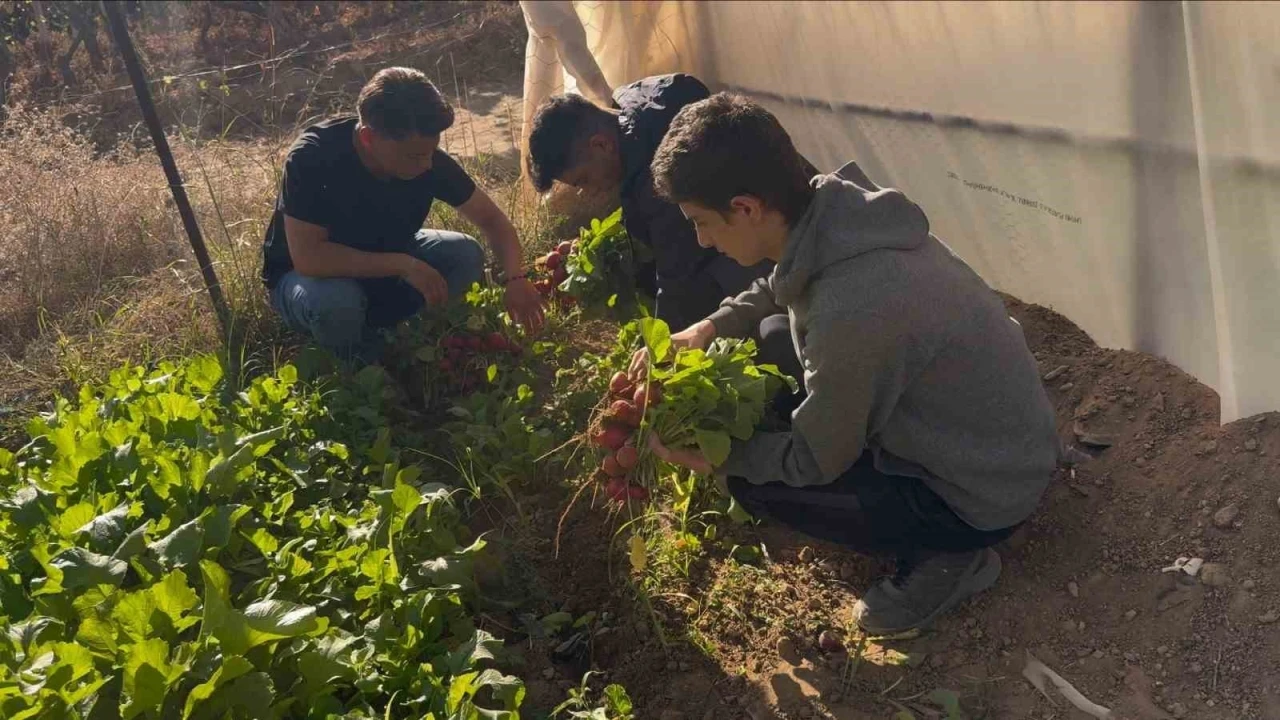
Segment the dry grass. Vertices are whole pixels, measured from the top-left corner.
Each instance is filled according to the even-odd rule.
[[[128,304],[139,283],[153,283],[161,270],[187,292],[200,290],[187,240],[174,210],[168,186],[153,152],[123,147],[98,155],[88,139],[62,123],[66,113],[55,110],[37,111],[15,107],[0,136],[0,194],[8,199],[0,213],[0,276],[4,281],[0,295],[0,350],[12,356],[33,338],[56,325],[65,332],[81,331],[84,319],[109,317]],[[261,313],[253,298],[257,292],[258,255],[264,224],[271,212],[282,143],[199,143],[180,133],[171,142],[199,220],[222,279],[242,316],[253,319]]]
[[[7,198],[0,210],[0,415],[96,376],[124,360],[143,361],[217,349],[222,343],[164,177],[153,152],[125,147],[99,154],[88,137],[66,127],[67,111],[13,108],[0,136],[0,196]],[[279,334],[268,318],[258,273],[261,236],[273,204],[280,143],[198,143],[180,135],[170,138],[190,196],[237,319],[260,344]]]
[[[59,113],[14,107],[0,137],[0,195],[7,199],[0,212],[0,348],[10,352],[37,334],[43,321],[70,313],[78,304],[110,291],[111,281],[148,274],[181,256],[164,202],[167,191],[161,171],[150,159],[124,152],[98,157],[86,138],[62,125]]]

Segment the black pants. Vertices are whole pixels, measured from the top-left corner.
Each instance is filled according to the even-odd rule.
[[[783,373],[795,379],[799,390],[792,394],[789,388],[783,388],[773,400],[773,406],[779,417],[789,419],[792,413],[799,405],[805,396],[804,387],[803,367],[796,353],[790,330],[790,320],[787,314],[777,314],[765,318],[759,325],[758,333],[755,337],[758,349],[756,360],[757,364],[773,364]]]
[[[991,546],[1007,538],[1017,527],[988,531],[977,530],[965,523],[921,480],[909,477],[884,475],[874,467],[868,451],[847,471],[831,484],[798,488],[779,483],[754,485],[739,477],[729,477],[728,486],[733,496],[744,509],[757,518],[770,519],[815,538],[843,545],[864,554],[887,555],[909,561],[940,552],[958,552]]]

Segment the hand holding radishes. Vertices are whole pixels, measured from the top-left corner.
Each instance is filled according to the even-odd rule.
[[[604,452],[599,471],[608,478],[607,493],[616,502],[645,497],[658,481],[662,463],[687,468],[699,473],[709,473],[728,458],[732,439],[748,439],[763,416],[766,405],[784,382],[792,382],[771,366],[756,366],[752,361],[756,347],[749,341],[713,339],[715,330],[711,323],[700,323],[672,337],[663,322],[648,317],[623,327],[617,348],[610,359],[616,366],[638,359],[630,349],[643,340],[646,352],[636,373],[617,372],[610,378],[608,394],[592,421],[591,440]]]
[[[673,465],[686,468],[700,474],[711,474],[714,468],[701,451],[693,448],[672,450],[666,447],[659,438],[657,434],[649,434],[648,439],[648,447],[658,459]]]
[[[677,351],[688,348],[705,350],[717,336],[717,331],[711,320],[704,319],[677,333],[670,335],[671,348]],[[646,377],[649,369],[649,351],[647,347],[642,347],[633,354],[629,368],[628,373],[633,379]]]

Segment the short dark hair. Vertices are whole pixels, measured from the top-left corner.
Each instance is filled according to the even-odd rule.
[[[809,184],[811,166],[796,150],[789,135],[775,117],[760,105],[742,96],[722,92],[683,108],[673,120],[652,161],[651,167],[656,193],[671,202],[692,201],[722,213],[729,211],[732,198],[739,195],[751,195],[759,198],[768,206],[781,212],[790,224],[798,221],[814,194]]]
[[[419,70],[403,67],[389,67],[379,71],[363,87],[358,97],[357,108],[360,123],[372,129],[381,136],[395,140],[402,140],[414,135],[438,135],[451,127],[454,121],[454,110],[432,82]]]
[[[616,123],[616,115],[597,106],[582,96],[571,94],[562,94],[551,97],[538,108],[531,122],[526,167],[534,187],[540,192],[545,192],[577,162],[582,141],[599,130],[607,128],[610,122]]]

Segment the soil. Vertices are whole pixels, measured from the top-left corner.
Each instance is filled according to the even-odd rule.
[[[1280,523],[1280,416],[1273,414],[1219,426],[1216,394],[1168,363],[1139,353],[1099,349],[1085,334],[1058,314],[1008,298],[1010,312],[1022,325],[1057,409],[1065,459],[1036,514],[999,549],[1005,569],[1000,582],[915,639],[871,642],[854,631],[849,612],[858,594],[886,569],[885,564],[777,527],[736,528],[726,522],[687,575],[640,594],[630,576],[621,518],[584,494],[564,517],[558,557],[553,540],[569,497],[558,486],[521,500],[527,521],[492,530],[507,597],[523,582],[526,612],[597,613],[596,626],[607,628],[579,655],[551,652],[565,635],[520,644],[531,718],[549,710],[591,668],[628,688],[640,719],[886,718],[906,709],[916,718],[944,717],[947,698],[957,699],[965,718],[1088,718],[1056,694],[1050,703],[1021,675],[1028,652],[1119,718],[1280,719],[1280,548],[1275,540]],[[1197,576],[1161,571],[1183,556],[1208,562]],[[763,547],[768,557],[756,564],[729,559],[734,545]],[[822,652],[817,639],[823,630],[844,640],[849,652]]]

